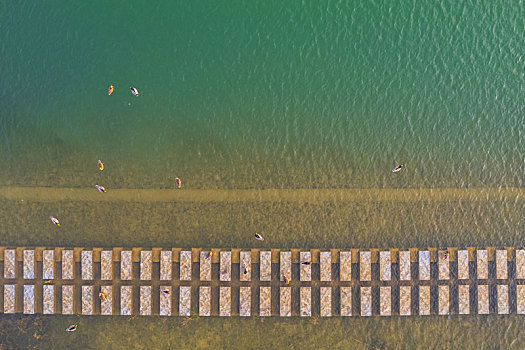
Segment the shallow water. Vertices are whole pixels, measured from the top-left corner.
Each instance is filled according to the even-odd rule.
[[[474,246],[521,246],[524,227],[525,140],[523,34],[525,11],[520,2],[485,3],[442,0],[431,4],[416,1],[320,2],[263,2],[221,1],[205,4],[178,2],[163,4],[94,1],[79,4],[22,1],[0,4],[0,187],[0,215],[0,245],[188,247],[256,247],[252,232],[264,232],[266,247],[288,248]],[[81,344],[85,347],[158,346],[251,348],[290,346],[324,348],[415,348],[424,344],[438,348],[523,348],[521,317],[450,317],[325,320],[314,326],[311,320],[195,319],[183,327],[180,319],[138,318],[77,318],[82,325],[76,334],[63,334],[72,317],[0,317],[0,327],[7,334],[20,334],[13,340],[0,340],[24,348],[34,344],[47,348]],[[184,194],[173,194],[175,176],[182,178]],[[51,214],[62,219],[60,231],[48,221]],[[96,193],[95,183],[108,187],[108,194]],[[42,327],[42,340],[34,339],[32,329]],[[395,175],[389,171],[402,162],[407,167]],[[128,86],[136,86],[142,95],[133,97]],[[104,172],[97,171],[98,158],[106,163]],[[261,189],[278,190],[271,195],[259,195]],[[13,319],[29,323],[20,331]],[[79,189],[77,196],[69,197],[67,188]],[[109,84],[116,86],[112,96],[106,96]],[[415,195],[394,189],[415,189]],[[240,195],[242,188],[256,191]]]

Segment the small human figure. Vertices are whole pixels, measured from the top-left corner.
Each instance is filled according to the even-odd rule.
[[[303,265],[311,265],[311,261],[304,261],[300,263]]]
[[[288,285],[290,283],[290,279],[285,275],[283,275],[284,280],[286,285]]]
[[[105,189],[106,188],[100,185],[95,185],[95,186],[99,192],[104,193],[108,191]]]
[[[182,187],[182,183],[180,178],[179,177],[175,177],[175,179],[174,180],[177,187],[178,188],[180,189]]]
[[[406,165],[403,164],[401,164],[397,166],[392,170],[393,173],[398,172]]]
[[[133,95],[138,97],[139,95],[139,91],[134,87],[130,87],[131,92]]]
[[[59,221],[59,220],[52,216],[50,216],[50,218],[53,224],[57,225],[55,226],[59,226],[61,225]]]
[[[104,294],[106,293],[100,292],[99,295],[100,300],[106,302],[104,301],[108,301],[108,299],[106,295]]]
[[[66,330],[66,331],[71,332],[72,332],[76,331],[78,326],[77,324],[72,324],[74,325],[70,325]]]
[[[171,291],[167,288],[163,288],[162,287],[161,292],[166,295],[170,295],[171,293]]]
[[[212,258],[213,254],[214,253],[210,250],[207,255],[207,258]]]
[[[444,253],[443,251],[443,260],[446,260],[447,259],[449,255],[449,251],[447,249]]]
[[[264,239],[259,233],[255,233],[255,238],[260,241],[263,241]]]
[[[245,265],[243,263],[242,270],[244,275],[248,274],[248,271]]]

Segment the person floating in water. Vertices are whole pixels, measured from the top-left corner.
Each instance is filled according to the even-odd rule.
[[[108,297],[104,294],[106,293],[100,292],[99,295],[100,300],[106,302],[104,301],[108,301]]]
[[[264,239],[259,233],[255,233],[255,238],[260,241],[263,241]]]
[[[213,254],[214,253],[210,250],[207,255],[207,258],[212,258]]]
[[[66,331],[71,332],[72,332],[76,331],[78,326],[77,324],[72,324],[74,325],[70,325],[66,330]]]
[[[99,192],[106,193],[107,191],[105,188],[105,187],[99,185],[95,185],[95,186]]]
[[[443,253],[443,260],[446,260],[449,256],[449,252],[448,250],[444,252]]]
[[[111,84],[108,90],[108,95],[111,95],[112,94],[114,90],[114,86],[112,85]]]
[[[248,274],[248,271],[245,265],[243,263],[242,270],[244,275]]]
[[[285,275],[283,275],[283,279],[284,279],[286,285],[288,285],[290,283],[290,279]]]
[[[392,170],[393,173],[401,171],[404,166],[406,165],[403,164],[401,164],[397,166]]]
[[[102,161],[100,160],[98,160],[98,167],[100,171],[103,171],[104,169],[104,165]]]
[[[139,96],[139,91],[134,87],[130,87],[131,93],[135,96]]]
[[[180,189],[182,187],[182,183],[180,178],[176,177],[175,178],[174,180],[177,187],[178,188]]]
[[[161,292],[166,295],[170,295],[171,293],[171,291],[167,288],[163,288],[162,287]]]
[[[55,226],[59,226],[61,225],[59,221],[59,220],[52,216],[50,216],[50,218],[53,224],[57,225]]]

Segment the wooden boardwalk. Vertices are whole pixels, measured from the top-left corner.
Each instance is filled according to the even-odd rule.
[[[430,315],[525,314],[525,250],[507,247],[384,250],[374,249],[321,250],[237,249],[133,249],[118,248],[106,249],[27,247],[0,247],[0,289],[0,313],[106,315],[218,316],[347,317]]]

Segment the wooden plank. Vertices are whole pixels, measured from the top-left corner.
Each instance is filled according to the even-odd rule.
[[[65,315],[69,315],[73,314],[73,298],[74,286],[70,285],[63,285],[62,288],[62,314]]]
[[[260,263],[260,280],[263,281],[271,281],[271,252],[269,251],[260,251],[260,259],[259,257]]]
[[[340,254],[340,280],[343,281],[351,281],[351,263],[352,259],[351,255],[351,251],[342,251],[338,254]]]
[[[525,285],[517,285],[516,287],[517,301],[517,314],[525,314]]]
[[[304,317],[311,316],[311,287],[300,287],[300,316]]]
[[[219,315],[224,317],[225,316],[231,316],[231,287],[221,286],[219,292],[219,299],[220,303],[219,311]],[[231,262],[230,265],[231,267]]]
[[[371,281],[371,252],[369,251],[360,251],[360,280],[363,281]]]
[[[477,271],[478,279],[488,279],[488,255],[487,250],[478,250],[477,253]]]
[[[23,288],[24,286],[23,293],[24,291],[23,312],[25,314],[34,314],[35,312],[35,290],[34,285],[24,285]],[[34,257],[34,250],[33,252],[33,259]]]
[[[410,251],[400,251],[399,254],[400,280],[404,281],[411,280],[410,255]]]
[[[523,249],[518,249],[520,250],[516,250],[516,278],[521,279],[525,279],[525,250]]]
[[[121,294],[120,315],[131,315],[132,313],[132,286],[121,286]],[[131,264],[131,250],[129,255],[130,261]]]
[[[271,316],[271,287],[260,287],[260,316]]]
[[[459,285],[458,288],[458,304],[459,314],[463,315],[468,314],[470,314],[470,302],[469,285]]]
[[[427,249],[427,251],[419,251],[419,280],[430,280],[430,253]]]
[[[103,285],[105,286],[101,286],[101,291],[105,296],[105,300],[100,300],[101,306],[101,314],[104,315],[112,315],[113,313],[112,309],[113,307],[113,302],[112,304],[113,296],[113,286],[109,285]]]
[[[179,301],[179,315],[184,316],[190,316],[191,310],[191,287],[187,286],[181,286],[180,288]],[[191,262],[191,253],[190,256],[190,264]],[[182,256],[182,251],[181,253],[181,258]]]
[[[89,250],[83,250],[81,253],[81,275],[83,280],[92,280],[93,278],[93,251]]]
[[[283,317],[290,317],[291,315],[291,287],[280,287],[280,316]]]
[[[43,314],[54,314],[55,312],[55,306],[54,308],[55,303],[54,290],[55,286],[53,285],[43,285]]]
[[[162,285],[160,288],[159,292],[160,314],[162,316],[171,316],[171,309],[172,291],[172,287],[170,286]],[[168,290],[170,294],[165,294],[162,290]],[[161,260],[162,258],[162,252],[161,254]],[[170,258],[171,256],[171,250],[170,253]]]
[[[404,316],[408,316],[411,315],[411,287],[409,286],[400,286],[400,315]]]
[[[221,251],[220,254],[220,281],[231,281],[231,251]]]
[[[143,280],[151,280],[152,276],[152,251],[146,251],[142,250],[140,253],[140,279]],[[150,298],[151,296],[151,290],[150,292]]]
[[[440,285],[438,288],[438,302],[439,312],[438,310],[439,315],[448,315],[450,307],[449,306],[449,286],[447,285]]]
[[[43,279],[46,280],[54,279],[54,264],[55,266],[54,257],[54,251],[52,250],[44,250],[43,253]]]
[[[390,286],[386,286],[384,287],[380,287],[380,315],[383,316],[390,316],[391,314],[391,288]]]
[[[4,251],[4,278],[7,279],[13,279],[16,277],[15,262],[15,250],[11,249],[7,249],[5,250]]]
[[[152,305],[152,293],[151,286],[140,286],[140,315],[151,315]]]
[[[430,315],[430,287],[428,286],[419,286],[419,315]]]
[[[200,280],[203,281],[211,281],[211,261],[212,256],[210,255],[210,251],[201,251],[200,254]]]
[[[380,257],[380,280],[385,281],[390,281],[391,279],[391,252],[389,251],[382,251],[379,253]]]
[[[305,262],[311,262],[312,260],[311,252],[309,251],[301,251],[300,254],[300,262],[301,260],[300,269],[300,281],[311,281],[311,264],[306,265],[302,263]]]
[[[171,300],[172,290],[171,286],[160,286],[159,294],[160,292],[159,298],[160,310],[159,314],[162,316],[171,316]],[[163,292],[161,292],[164,290],[168,290],[170,292],[167,294]],[[162,252],[161,254],[161,260],[162,258]]]
[[[287,278],[290,281],[292,277],[291,268],[291,252],[289,251],[281,251],[280,254],[280,280],[281,282],[286,281]]]
[[[82,308],[82,315],[93,315],[93,301],[94,303],[93,296],[93,286],[91,285],[83,285],[81,289],[82,291],[82,298],[81,302]]]
[[[457,254],[458,258],[458,279],[469,279],[469,254],[468,250],[458,250]]]
[[[340,300],[341,316],[346,316],[344,317],[352,316],[352,288],[350,287],[340,287]]]
[[[507,256],[507,250],[496,250],[496,278],[499,279],[506,280],[508,277],[507,267],[508,263]]]
[[[239,311],[240,316],[246,317],[251,315],[251,288],[249,287],[240,287]]]
[[[34,279],[35,277],[35,251],[33,250],[24,250],[23,253],[23,275],[24,279]],[[34,309],[34,304],[33,306],[33,311]],[[33,295],[33,299],[34,301],[34,297]]]
[[[183,281],[187,281],[191,280],[191,264],[192,266],[191,257],[191,251],[180,251],[180,280]]]
[[[131,280],[132,278],[132,251],[126,250],[122,250],[121,253],[121,280]],[[126,308],[126,312],[128,311]],[[131,306],[130,309],[131,311]]]
[[[113,278],[113,261],[112,257],[113,255],[112,251],[106,251],[101,251],[101,280],[112,280]]]
[[[447,250],[440,250],[438,253],[439,278],[441,280],[449,280],[450,276],[450,252]]]
[[[199,289],[199,316],[210,316],[211,314],[211,287],[207,286],[200,286]]]
[[[323,317],[331,317],[332,315],[332,288],[330,287],[320,287],[320,316]]]
[[[6,314],[10,314],[15,313],[15,306],[16,290],[16,286],[13,284],[7,284],[5,285],[4,286],[4,311],[2,311]],[[13,251],[13,260],[14,258],[14,249]]]
[[[249,251],[241,251],[240,254],[240,280],[243,281],[251,281],[251,252]]]
[[[371,316],[372,314],[372,302],[371,287],[362,287],[360,288],[361,298],[361,316]]]
[[[168,281],[172,279],[172,265],[173,267],[172,251],[161,251],[160,254],[160,280],[164,281]],[[171,297],[169,297],[170,301],[170,307],[171,305]]]
[[[64,280],[73,279],[74,277],[74,271],[73,254],[73,250],[63,250],[62,253],[62,279]]]
[[[489,294],[488,285],[478,285],[478,314],[488,314],[489,312]]]
[[[323,251],[325,252],[320,252],[320,280],[323,281],[331,281],[331,267],[332,261],[331,252],[329,251]]]
[[[508,314],[509,312],[509,300],[508,286],[506,285],[497,285],[498,310],[498,314]]]

